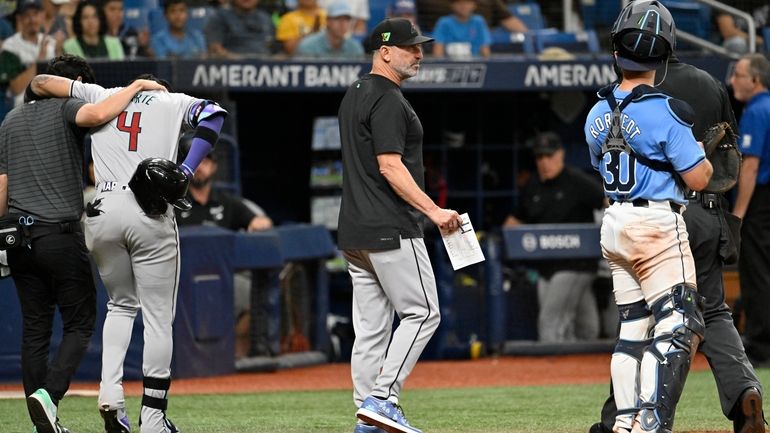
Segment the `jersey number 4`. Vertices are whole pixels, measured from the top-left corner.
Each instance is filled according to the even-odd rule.
[[[141,116],[142,112],[132,112],[130,118],[130,122],[126,122],[129,113],[125,111],[118,116],[117,125],[118,130],[129,134],[129,151],[136,152],[138,145],[138,137],[142,130],[140,126]]]
[[[624,152],[614,151],[607,152],[603,159],[604,168],[603,173],[604,187],[606,192],[625,193],[629,193],[636,183],[635,172],[636,161],[634,156]]]

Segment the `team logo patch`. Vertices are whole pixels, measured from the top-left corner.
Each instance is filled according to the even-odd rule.
[[[742,140],[741,147],[745,148],[749,148],[751,146],[752,136],[749,134],[744,134],[742,138]]]
[[[391,32],[385,32],[381,34],[382,40],[384,42],[388,42],[390,38],[391,34]]]
[[[5,239],[7,245],[13,245],[16,243],[16,239],[15,236],[11,235],[7,235]]]

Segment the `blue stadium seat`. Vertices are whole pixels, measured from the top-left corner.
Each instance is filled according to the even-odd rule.
[[[208,20],[216,13],[216,9],[212,7],[206,6],[200,6],[196,7],[190,7],[188,17],[189,15],[187,26],[188,29],[197,30],[203,32],[205,26]]]
[[[608,28],[613,25],[620,11],[620,0],[580,0],[581,13],[585,30],[595,30],[598,28]]]
[[[141,30],[148,27],[149,23],[149,9],[144,7],[124,7],[124,23],[127,28],[132,28],[137,30]]]
[[[389,8],[391,7],[392,0],[369,0],[370,16],[367,25],[367,34],[370,34],[374,27],[383,20],[387,17]]]
[[[164,12],[164,8],[153,8],[148,11],[148,18],[150,34],[153,35],[161,31],[167,30],[168,24],[165,18]]]
[[[491,29],[492,43],[490,48],[493,53],[534,54],[534,48],[533,39],[531,35],[523,33],[512,33],[501,27],[496,27]]]
[[[708,39],[710,31],[710,8],[697,2],[677,0],[675,1],[669,0],[665,0],[661,2],[668,8],[672,15],[676,24],[677,29],[687,32],[704,39]]]
[[[124,7],[126,10],[130,8],[142,8],[149,9],[161,7],[160,0],[124,0]]]
[[[571,53],[599,53],[600,49],[598,39],[595,31],[591,30],[573,33],[569,32],[562,32],[550,29],[534,32],[535,47],[537,53],[541,53],[545,49],[549,47],[561,47]]]
[[[530,31],[535,30],[539,30],[545,28],[545,22],[539,4],[532,2],[526,2],[528,3],[510,4],[509,3],[508,8],[510,12],[524,23]]]

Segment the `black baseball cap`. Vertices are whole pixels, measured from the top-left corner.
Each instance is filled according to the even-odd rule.
[[[27,10],[32,9],[42,10],[43,6],[41,0],[18,0],[17,2],[16,13],[21,14]]]
[[[408,19],[402,18],[388,18],[379,23],[373,30],[366,42],[366,47],[368,51],[374,51],[378,49],[382,46],[408,46],[420,44],[432,41],[435,39],[421,35]]]
[[[532,151],[535,156],[544,155],[550,155],[563,148],[561,138],[555,132],[542,132],[535,136],[532,143]]]

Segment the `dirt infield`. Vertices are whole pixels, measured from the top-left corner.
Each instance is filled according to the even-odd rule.
[[[471,361],[419,362],[408,381],[408,388],[457,388],[468,387],[608,383],[610,354],[542,357],[511,357],[487,358]],[[247,393],[298,390],[325,390],[352,389],[349,364],[327,364],[318,366],[285,370],[272,373],[242,373],[233,375],[194,379],[178,379],[173,382],[173,394]],[[141,381],[125,382],[126,394],[136,396],[142,395]],[[72,383],[71,391],[98,391],[98,383]],[[0,392],[22,392],[21,384],[0,384]],[[693,371],[708,369],[708,365],[703,356],[697,356]]]

